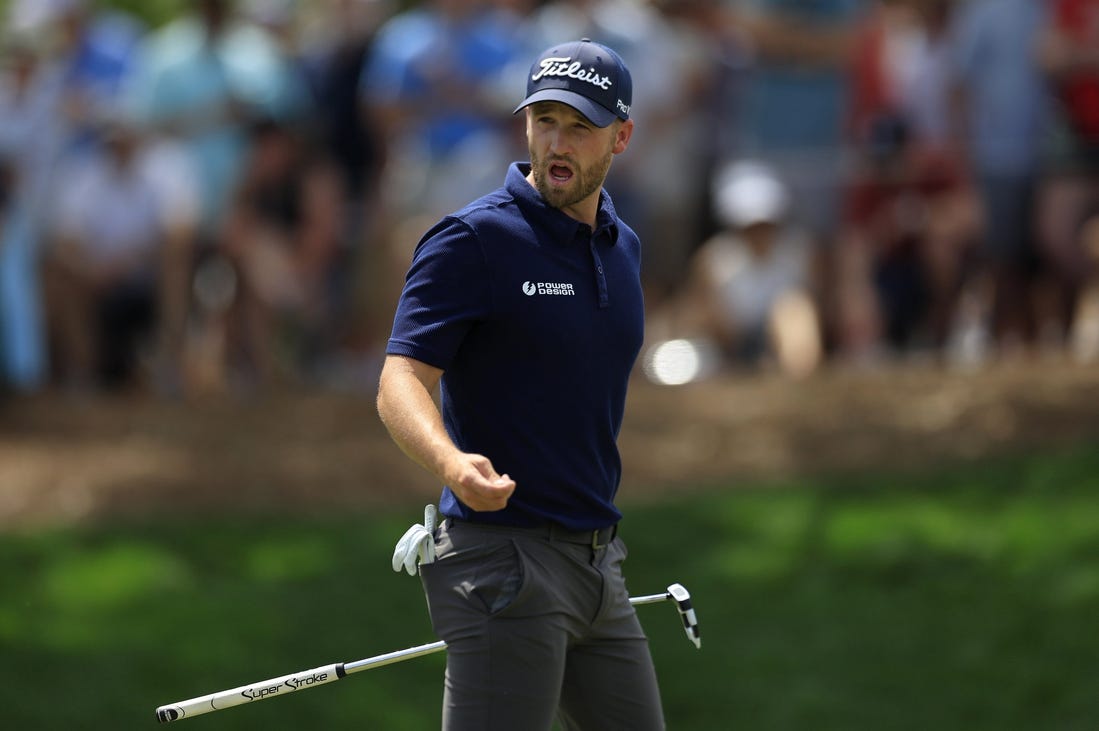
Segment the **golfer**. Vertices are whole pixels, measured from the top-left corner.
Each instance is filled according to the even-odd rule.
[[[530,163],[512,163],[502,187],[438,222],[418,243],[398,306],[377,396],[380,416],[399,447],[443,482],[433,561],[419,566],[435,633],[448,644],[442,726],[448,730],[549,730],[555,718],[567,729],[664,729],[660,697],[648,643],[630,602],[620,566],[628,553],[616,529],[621,516],[614,503],[622,469],[617,444],[630,372],[643,340],[643,316],[638,237],[617,215],[603,184],[614,156],[626,150],[632,134],[630,73],[614,50],[586,39],[552,46],[534,62],[527,80],[527,95],[515,111],[525,113]]]

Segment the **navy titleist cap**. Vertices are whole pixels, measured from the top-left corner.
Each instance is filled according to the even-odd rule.
[[[622,59],[612,49],[587,39],[554,46],[544,51],[532,66],[527,82],[527,96],[516,109],[515,113],[536,102],[555,101],[564,103],[576,109],[596,126],[607,127],[617,118],[624,120],[629,118],[632,93],[632,78]]]

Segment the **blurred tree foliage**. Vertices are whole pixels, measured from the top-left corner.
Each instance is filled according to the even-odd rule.
[[[187,7],[195,4],[195,0],[99,0],[98,7],[109,8],[115,8],[129,13],[142,21],[149,27],[157,27],[181,15]]]

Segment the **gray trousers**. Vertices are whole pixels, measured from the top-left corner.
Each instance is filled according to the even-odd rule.
[[[599,549],[547,530],[500,528],[447,520],[435,531],[437,561],[420,567],[434,632],[448,643],[442,725],[444,731],[549,731],[556,717],[564,729],[592,731],[660,731],[665,726],[656,676],[647,641],[628,596],[620,565],[628,553],[620,537]]]

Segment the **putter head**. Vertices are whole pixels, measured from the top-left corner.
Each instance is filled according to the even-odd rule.
[[[697,618],[692,606],[690,594],[682,584],[676,583],[667,587],[668,594],[673,600],[682,619],[687,637],[693,643],[698,650],[701,646],[701,637]]]

